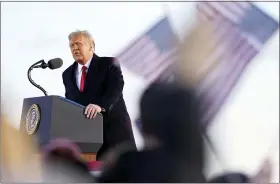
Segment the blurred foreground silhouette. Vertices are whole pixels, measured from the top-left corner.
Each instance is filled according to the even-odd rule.
[[[42,181],[41,174],[42,174],[41,169],[41,165],[40,156],[34,154],[38,151],[35,143],[31,140],[29,136],[21,132],[10,124],[8,118],[1,116],[1,180],[4,182],[38,182]]]

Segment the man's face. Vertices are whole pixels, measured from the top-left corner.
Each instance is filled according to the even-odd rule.
[[[70,47],[72,55],[75,60],[76,61],[81,64],[85,64],[92,56],[93,52],[93,44],[89,43],[83,35],[77,35],[73,37],[72,37],[69,44],[70,44]]]

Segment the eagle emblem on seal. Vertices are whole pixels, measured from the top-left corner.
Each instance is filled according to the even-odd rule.
[[[26,130],[29,135],[30,135],[34,134],[37,130],[39,126],[40,120],[40,109],[38,105],[36,104],[32,104],[34,105],[31,105],[27,113],[26,120]]]

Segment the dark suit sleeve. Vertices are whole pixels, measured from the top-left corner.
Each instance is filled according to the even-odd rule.
[[[63,72],[62,76],[63,82],[65,89],[65,97],[68,98],[68,96],[65,83],[65,72]]]
[[[119,99],[122,94],[124,83],[122,72],[120,67],[118,63],[115,58],[111,58],[108,64],[108,74],[106,84],[106,90],[101,99],[101,104],[99,104],[100,106],[106,110],[106,112],[110,111]]]

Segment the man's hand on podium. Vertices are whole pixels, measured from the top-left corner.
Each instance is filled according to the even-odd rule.
[[[97,113],[100,113],[102,109],[101,108],[100,106],[93,104],[89,104],[85,109],[85,113],[86,117],[90,119],[95,118]]]

